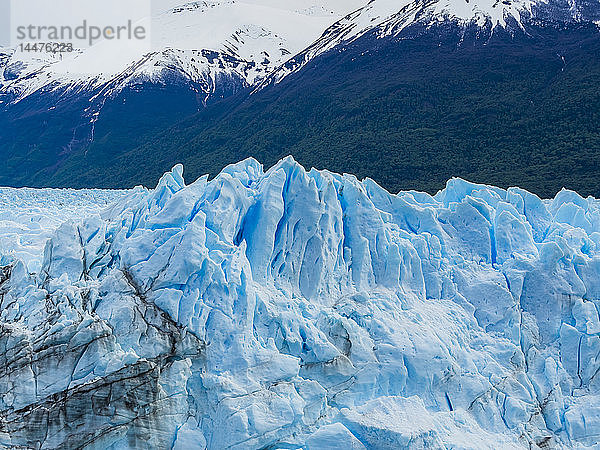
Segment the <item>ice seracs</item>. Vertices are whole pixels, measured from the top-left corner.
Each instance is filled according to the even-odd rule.
[[[71,220],[78,220],[100,214],[103,209],[128,193],[128,191],[91,189],[87,190],[57,189],[0,188],[0,251],[1,265],[6,265],[11,259],[18,259],[25,263],[30,272],[39,272],[42,263],[43,249],[47,240],[64,221]]]
[[[139,189],[126,195],[98,216],[64,222],[46,244],[40,269],[32,274],[18,258],[4,258],[0,276],[0,441],[7,446],[59,447],[66,444],[94,448],[328,448],[334,441],[349,448],[522,448],[545,446],[598,446],[600,347],[600,283],[600,210],[598,201],[565,190],[548,202],[518,188],[503,190],[454,179],[436,196],[411,191],[392,195],[372,181],[303,168],[289,157],[267,171],[252,159],[228,167],[212,181],[205,176],[186,186],[181,165],[166,174],[154,190]]]

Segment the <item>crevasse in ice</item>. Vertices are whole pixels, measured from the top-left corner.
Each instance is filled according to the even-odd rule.
[[[518,188],[504,190],[453,179],[435,196],[411,191],[391,195],[372,181],[303,168],[289,157],[266,172],[252,159],[225,168],[214,180],[204,176],[186,187],[181,165],[164,175],[155,190],[134,189],[100,215],[63,222],[46,245],[40,270],[31,274],[25,261],[3,257],[0,286],[0,445],[39,448],[266,448],[270,449],[389,448],[466,448],[591,447],[600,445],[600,202],[565,190],[548,202]]]

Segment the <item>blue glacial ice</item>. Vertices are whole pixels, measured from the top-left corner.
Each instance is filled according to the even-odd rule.
[[[516,187],[505,190],[453,179],[435,196],[412,191],[391,195],[371,180],[313,170],[308,172],[289,157],[267,171],[252,158],[226,168],[212,181],[205,176],[186,186],[181,165],[164,175],[155,189],[116,194],[110,207],[99,213],[67,218],[55,227],[43,250],[18,252],[0,245],[0,445],[7,448],[346,449],[450,448],[455,449],[600,448],[600,201],[564,190],[549,202]]]

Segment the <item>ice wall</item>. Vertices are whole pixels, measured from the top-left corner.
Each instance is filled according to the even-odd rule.
[[[453,179],[436,197],[414,191],[391,195],[372,181],[303,168],[289,157],[266,172],[252,159],[228,167],[213,180],[203,177],[186,187],[180,165],[164,176],[155,190],[136,189],[99,216],[64,223],[47,243],[40,272],[32,273],[16,258],[0,270],[0,445],[39,448],[268,448],[273,449],[382,448],[467,448],[590,447],[600,445],[600,210],[598,201],[564,190],[550,202],[517,188],[504,190]]]

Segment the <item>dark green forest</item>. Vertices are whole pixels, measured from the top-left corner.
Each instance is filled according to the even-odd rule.
[[[564,187],[600,197],[600,36],[596,27],[583,25],[565,27],[529,27],[527,33],[498,31],[486,35],[455,30],[435,30],[380,40],[368,35],[341,49],[336,49],[312,61],[302,70],[249,96],[245,91],[214,104],[161,131],[141,134],[121,133],[121,141],[97,140],[82,153],[71,156],[44,180],[52,185],[126,187],[138,184],[153,186],[161,174],[177,162],[184,162],[188,182],[205,173],[215,175],[227,164],[251,156],[268,166],[290,153],[304,166],[354,173],[360,178],[371,177],[391,191],[413,189],[437,192],[451,176],[505,187],[517,185],[548,198]],[[106,130],[128,128],[121,115],[118,120],[106,114],[97,126]]]

